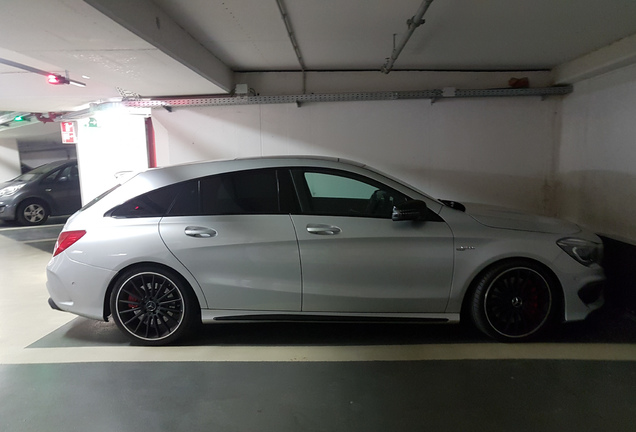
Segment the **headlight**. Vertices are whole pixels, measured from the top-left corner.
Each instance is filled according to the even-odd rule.
[[[603,249],[602,244],[597,243],[587,240],[576,238],[565,238],[557,241],[557,245],[578,262],[584,265],[589,266],[595,263],[600,264],[602,259]]]
[[[5,188],[0,189],[0,197],[6,196],[10,196],[14,194],[23,187],[26,185],[24,184],[25,183],[17,185],[4,187]]]

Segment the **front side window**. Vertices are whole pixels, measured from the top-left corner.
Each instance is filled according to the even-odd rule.
[[[46,176],[42,181],[42,183],[46,184],[50,184],[54,183],[56,178],[60,172],[60,170],[56,170]]]
[[[61,171],[59,175],[56,179],[57,182],[75,182],[79,181],[79,177],[77,165],[70,165],[65,168]]]
[[[296,170],[294,174],[294,182],[301,198],[302,213],[324,215],[387,218],[391,218],[393,207],[408,200],[407,196],[385,185],[370,179],[350,173],[330,170],[306,171]]]

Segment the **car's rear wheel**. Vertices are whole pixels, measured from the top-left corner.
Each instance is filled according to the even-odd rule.
[[[189,286],[179,275],[166,269],[151,266],[130,269],[123,273],[118,279],[112,291],[110,300],[111,312],[115,322],[122,332],[131,339],[134,343],[142,345],[162,345],[171,343],[183,336],[191,329],[198,311],[196,299]]]
[[[46,222],[50,214],[48,207],[45,203],[39,200],[32,199],[28,199],[19,204],[17,211],[17,220],[20,225],[40,225]]]
[[[549,273],[539,265],[530,261],[516,260],[502,263],[486,271],[477,282],[470,311],[472,318],[478,329],[496,339],[504,341],[517,341],[526,340],[535,336],[546,330],[552,324],[560,306],[558,287]]]

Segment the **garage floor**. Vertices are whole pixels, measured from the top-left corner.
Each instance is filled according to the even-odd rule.
[[[112,323],[100,323],[49,309],[44,270],[61,225],[21,228],[0,224],[0,263],[3,283],[0,287],[0,431],[136,431],[159,430],[182,431],[385,431],[428,430],[461,431],[573,431],[594,430],[633,431],[636,423],[636,322],[631,314],[604,310],[585,322],[562,326],[553,336],[534,344],[496,344],[461,326],[445,326],[401,324],[233,324],[211,325],[179,346],[148,348],[130,346]]]

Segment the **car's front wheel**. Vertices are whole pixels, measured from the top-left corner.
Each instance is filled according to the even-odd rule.
[[[50,214],[48,207],[46,204],[39,200],[32,199],[28,199],[19,204],[17,211],[17,220],[20,225],[40,225],[46,222]]]
[[[196,320],[195,316],[199,312],[196,299],[189,286],[179,275],[166,269],[151,266],[130,269],[122,274],[117,280],[112,291],[110,300],[111,312],[115,322],[121,331],[135,343],[141,345],[163,345],[171,343],[183,336],[189,331]]]
[[[526,340],[539,334],[551,325],[560,307],[560,297],[558,293],[558,287],[551,275],[539,265],[530,261],[516,260],[502,263],[493,267],[485,272],[476,283],[470,310],[473,321],[478,329],[490,336],[501,341],[517,341]]]

